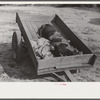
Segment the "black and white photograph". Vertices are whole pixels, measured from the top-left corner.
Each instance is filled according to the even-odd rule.
[[[20,4],[8,4],[4,3],[6,4],[0,4],[0,82],[100,82],[100,4],[93,3],[91,4],[87,3],[87,4],[67,4],[62,3],[56,4],[37,3],[28,4],[24,3]],[[62,84],[65,85],[67,84]]]

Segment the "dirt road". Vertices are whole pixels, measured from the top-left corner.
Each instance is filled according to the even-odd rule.
[[[82,8],[70,8],[66,7],[62,8],[52,7],[45,7],[39,6],[41,7],[33,6],[28,7],[30,6],[23,7],[19,6],[1,6],[0,9],[0,63],[3,67],[4,68],[0,67],[2,70],[1,69],[0,79],[1,83],[3,81],[12,81],[16,82],[16,81],[20,82],[26,81],[30,82],[34,82],[49,81],[47,82],[53,81],[57,81],[53,78],[49,77],[34,79],[33,78],[33,68],[31,63],[28,57],[25,58],[28,58],[21,61],[23,62],[19,65],[14,62],[12,58],[12,49],[11,47],[12,35],[14,31],[14,30],[18,30],[18,27],[15,21],[16,17],[16,12],[23,12],[27,13],[36,14],[51,15],[58,14],[69,27],[74,33],[78,35],[85,44],[97,55],[97,59],[95,63],[94,67],[80,70],[80,73],[74,74],[73,74],[77,81],[89,81],[87,82],[96,81],[100,81],[100,41],[100,13],[95,11],[85,10],[80,9]],[[5,71],[2,71],[3,69]]]

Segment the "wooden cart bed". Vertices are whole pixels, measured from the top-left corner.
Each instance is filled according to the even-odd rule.
[[[96,57],[86,45],[80,40],[78,36],[71,31],[68,27],[61,19],[58,15],[52,16],[36,15],[25,14],[17,13],[16,16],[16,21],[19,27],[21,34],[23,37],[27,47],[35,69],[37,71],[35,71],[36,73],[34,74],[40,75],[55,72],[66,71],[68,68],[68,70],[82,68],[93,66],[93,65],[95,61]],[[31,40],[37,40],[38,38],[36,34],[37,34],[38,28],[39,28],[44,24],[51,24],[61,33],[63,37],[70,40],[72,45],[75,45],[78,50],[83,52],[83,55],[77,55],[61,57],[57,57],[49,59],[47,59],[37,60],[32,47]]]

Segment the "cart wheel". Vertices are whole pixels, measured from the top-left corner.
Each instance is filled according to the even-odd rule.
[[[18,32],[14,32],[12,38],[12,54],[13,58],[16,62],[20,62],[21,61],[22,53],[22,39],[20,31],[16,31]]]

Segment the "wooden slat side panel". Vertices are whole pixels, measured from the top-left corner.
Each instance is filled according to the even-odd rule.
[[[39,69],[38,71],[38,75],[42,75],[47,74],[54,72],[59,72],[67,70],[76,70],[77,69],[88,68],[92,66],[89,64],[78,64],[76,65],[70,65],[64,66],[60,66],[60,68],[56,69],[54,67],[50,68]]]
[[[28,22],[26,22],[25,20],[25,23],[27,27],[25,28],[28,28],[29,32],[31,35],[33,39],[34,40],[38,40],[38,38],[36,33],[33,27],[32,26],[31,22],[26,21]]]
[[[39,63],[39,69],[50,68],[55,67],[57,69],[62,67],[63,66],[69,66],[73,65],[71,66],[75,65],[76,66],[77,65],[88,64],[88,63],[90,59],[93,55],[94,54],[84,54],[86,55],[81,55],[71,56],[61,57],[57,57],[49,59],[40,60]]]
[[[38,28],[34,21],[30,22],[32,26],[36,33],[38,30]]]
[[[79,39],[77,35],[72,32],[67,26],[58,16],[57,14],[54,19],[53,18],[52,22],[62,33],[64,37],[65,35],[65,38],[69,38],[70,41],[71,39],[72,44],[78,48],[78,50],[83,51],[84,54],[91,54],[92,53],[90,49]]]
[[[26,24],[22,21],[21,20],[19,16],[17,14],[16,22],[17,22],[22,34],[25,41],[30,55],[33,63],[36,71],[35,71],[37,75],[38,63],[38,62],[33,51],[33,49],[31,44],[31,40],[33,40],[33,39],[28,29],[27,28]]]
[[[34,64],[36,69],[38,68],[38,62],[34,53],[32,46],[32,42],[30,41],[33,41],[33,36],[30,34],[28,33],[30,33],[28,29],[27,30],[27,26],[24,22],[23,24],[23,28],[24,26],[25,31],[23,35],[24,39],[26,44],[31,58]],[[36,72],[37,72],[37,71],[36,70]]]

